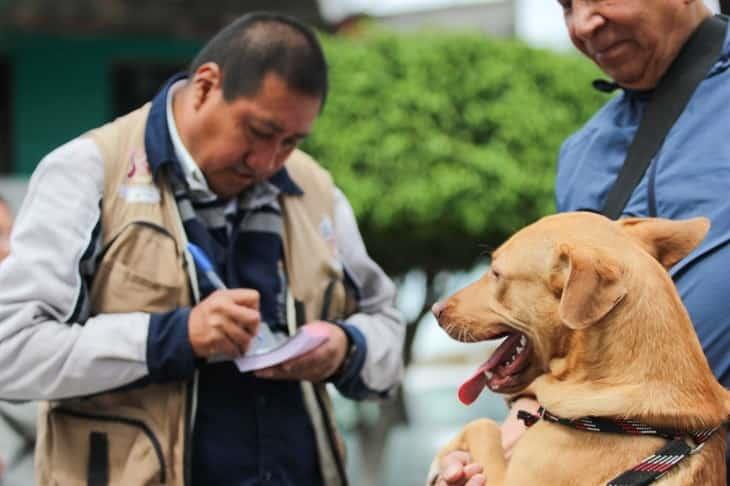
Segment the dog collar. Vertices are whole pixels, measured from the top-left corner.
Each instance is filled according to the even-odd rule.
[[[576,419],[567,419],[559,417],[540,407],[535,415],[522,409],[518,411],[517,417],[530,427],[540,420],[559,424],[583,431],[656,436],[670,440],[667,444],[656,452],[608,483],[607,486],[644,486],[652,483],[661,477],[687,457],[701,450],[705,443],[722,425],[696,432],[682,432],[670,429],[656,428],[646,424],[629,419],[611,419],[603,417],[584,417]]]

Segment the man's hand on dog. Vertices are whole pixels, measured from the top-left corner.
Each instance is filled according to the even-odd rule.
[[[482,472],[482,468],[477,464],[471,463],[471,458],[466,451],[455,451],[444,456],[439,465],[439,473],[434,486],[481,486],[487,484],[485,476]],[[513,403],[508,416],[501,426],[502,438],[502,444],[505,456],[508,461],[515,445],[527,429],[523,422],[517,418],[517,411],[523,410],[536,414],[539,407],[538,402],[531,398],[524,397],[517,400]]]
[[[303,355],[275,366],[256,371],[255,375],[260,378],[281,380],[321,382],[333,375],[344,361],[348,347],[348,338],[340,326],[324,321],[315,321],[304,326],[319,326],[318,334],[324,333],[329,337],[325,342],[311,351]]]
[[[481,466],[470,462],[471,458],[467,452],[463,451],[455,451],[444,456],[439,465],[439,474],[434,486],[483,486],[487,483]]]

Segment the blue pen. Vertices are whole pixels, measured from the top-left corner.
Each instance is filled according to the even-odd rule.
[[[216,289],[227,289],[226,285],[216,273],[212,263],[206,254],[203,249],[191,242],[187,242],[187,246],[196,264],[208,278]]]
[[[227,287],[222,280],[217,274],[209,258],[203,249],[191,242],[187,242],[187,247],[191,254],[195,263],[202,271],[213,285],[215,287],[220,290],[227,289]],[[260,341],[264,338],[257,332],[256,338]]]

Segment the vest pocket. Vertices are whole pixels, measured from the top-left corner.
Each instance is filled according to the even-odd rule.
[[[166,461],[161,443],[151,428],[144,421],[135,418],[97,414],[57,407],[49,412],[47,451],[49,460],[48,471],[52,479],[51,484],[81,486],[133,485],[138,486],[157,486],[167,483]],[[62,442],[54,443],[54,437],[62,438]]]
[[[125,226],[108,244],[97,270],[91,289],[92,309],[94,313],[102,311],[106,313],[138,311],[139,312],[163,312],[171,310],[182,301],[187,294],[187,283],[182,253],[172,235],[163,227],[146,221],[135,221]]]

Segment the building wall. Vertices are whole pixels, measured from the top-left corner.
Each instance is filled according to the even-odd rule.
[[[16,34],[0,38],[0,55],[9,61],[11,82],[11,173],[25,175],[30,174],[42,157],[55,147],[111,119],[115,114],[114,109],[116,96],[114,75],[116,65],[132,66],[185,65],[200,47],[200,42],[148,38],[48,36]]]
[[[405,13],[386,17],[378,17],[378,22],[393,29],[404,31],[428,28],[434,28],[452,30],[473,30],[500,37],[512,37],[515,33],[515,7],[514,0],[496,0],[494,1],[470,5],[456,6],[446,8]]]

